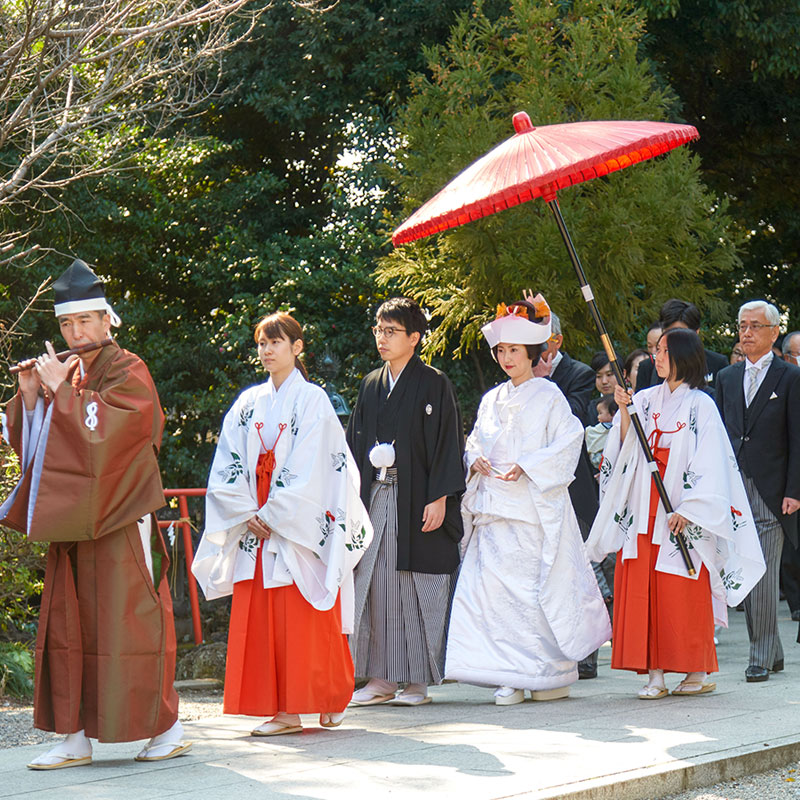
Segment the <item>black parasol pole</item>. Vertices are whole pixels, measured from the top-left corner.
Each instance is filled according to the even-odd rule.
[[[611,340],[601,316],[579,258],[571,239],[554,192],[547,195],[543,192],[543,197],[552,212],[568,252],[580,284],[582,293],[595,324],[615,377],[620,386],[627,387]],[[648,468],[651,472],[654,484],[667,515],[675,512],[668,496],[656,462],[646,437],[643,426],[633,405],[628,408],[635,433],[646,457]],[[675,537],[685,565],[690,576],[696,573],[688,550],[687,544],[682,532],[676,532]]]

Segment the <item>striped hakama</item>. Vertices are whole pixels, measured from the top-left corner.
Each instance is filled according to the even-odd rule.
[[[429,574],[397,569],[397,473],[395,467],[387,470],[384,481],[373,480],[370,498],[370,516],[374,529],[373,540],[355,571],[355,626],[350,641],[357,677],[379,678],[398,683],[438,684],[443,680],[447,621],[452,579],[451,574]]]

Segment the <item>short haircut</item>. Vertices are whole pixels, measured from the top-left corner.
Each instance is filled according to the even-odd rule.
[[[763,300],[757,300],[744,303],[739,309],[737,317],[737,322],[741,319],[742,313],[746,311],[763,311],[768,324],[774,326],[780,325],[780,313],[776,306]]]
[[[800,331],[793,331],[786,334],[783,339],[782,348],[782,352],[784,356],[790,353],[791,347],[791,342],[792,338],[796,336],[800,336]]]
[[[532,363],[532,367],[534,367],[538,364],[541,355],[547,343],[542,344],[531,344],[519,345],[525,347],[528,357]],[[490,349],[496,362],[497,360],[497,351],[498,345],[496,345]]]
[[[665,331],[660,338],[666,341],[670,366],[670,373],[669,378],[686,382],[691,388],[700,389],[704,387],[707,368],[705,352],[699,336],[695,331],[678,328]]]
[[[595,354],[592,358],[590,364],[593,371],[597,372],[610,363],[609,357],[603,350]]]
[[[562,335],[562,329],[560,319],[556,314],[551,311],[551,333],[553,336],[558,335]]]
[[[381,304],[376,313],[376,321],[385,320],[392,320],[403,326],[409,335],[414,332],[420,333],[420,341],[427,330],[428,323],[425,316],[417,302],[410,298],[404,297],[393,297]]]
[[[601,396],[598,400],[596,405],[599,407],[600,405],[604,405],[612,416],[617,412],[618,406],[614,398],[614,395],[610,393]]]
[[[660,320],[655,320],[657,321],[652,322],[649,327],[648,326],[647,333],[648,333],[653,330],[661,330],[661,324]]]
[[[659,321],[663,330],[677,322],[683,322],[691,331],[699,331],[701,318],[700,312],[694,304],[674,298],[667,301],[661,306]]]

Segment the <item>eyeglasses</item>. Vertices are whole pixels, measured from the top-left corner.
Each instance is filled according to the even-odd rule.
[[[375,338],[379,338],[382,336],[390,340],[397,332],[408,332],[404,329],[390,326],[387,327],[375,326],[371,329]]]
[[[739,323],[738,328],[739,332],[743,332],[749,329],[757,333],[765,328],[770,328],[777,327],[774,325],[758,323]]]

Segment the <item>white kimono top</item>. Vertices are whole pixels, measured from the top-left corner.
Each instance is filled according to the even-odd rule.
[[[736,459],[716,405],[709,395],[682,383],[672,393],[666,381],[660,385],[641,390],[633,398],[646,434],[650,437],[657,428],[663,432],[659,445],[670,449],[664,480],[665,488],[676,512],[688,520],[684,535],[696,573],[689,577],[673,533],[669,531],[663,505],[659,503],[652,539],[660,548],[655,570],[694,579],[698,578],[701,564],[705,564],[709,572],[716,624],[727,625],[727,605],[736,606],[742,601],[765,572],[764,558]],[[644,454],[632,426],[620,446],[620,415],[618,411],[606,444],[600,469],[602,500],[587,543],[590,558],[600,561],[606,554],[622,549],[622,559],[637,558],[637,536],[648,531],[651,476]]]
[[[319,611],[332,608],[341,589],[343,632],[353,632],[353,570],[372,539],[372,524],[359,496],[360,474],[346,443],[344,431],[323,389],[309,382],[295,369],[276,392],[272,380],[244,390],[225,416],[208,481],[204,532],[191,568],[208,600],[232,594],[234,582],[254,579],[258,540],[245,525],[256,513],[272,532],[262,549],[263,582],[265,589],[295,584],[305,599]],[[286,426],[275,447],[275,465],[268,500],[263,507],[258,506],[255,471],[260,453],[274,445],[282,423]]]
[[[581,451],[584,429],[556,384],[542,378],[533,378],[515,388],[510,380],[489,391],[482,399],[474,428],[466,443],[465,462],[468,470],[480,454],[490,458],[497,441],[502,437],[507,461],[504,470],[517,463],[525,473],[518,482],[526,489],[475,473],[470,477],[462,501],[462,514],[465,530],[462,551],[466,549],[473,531],[473,520],[492,516],[536,524],[543,539],[539,574],[529,576],[539,584],[539,603],[562,654],[578,661],[606,642],[612,636],[608,613],[586,553],[568,491]]]

